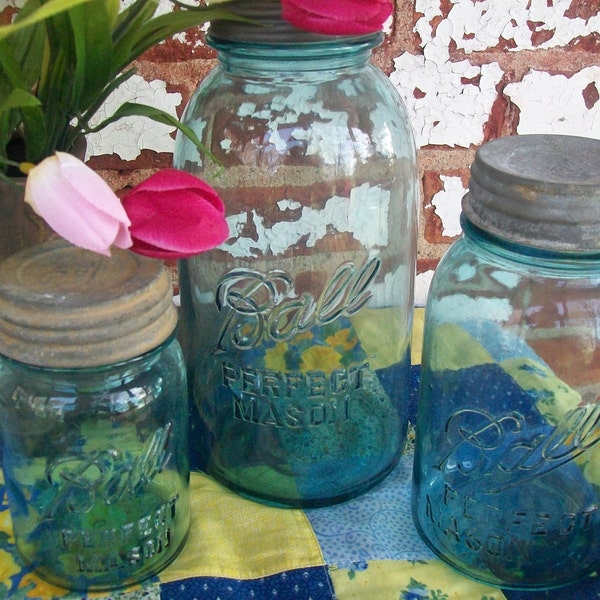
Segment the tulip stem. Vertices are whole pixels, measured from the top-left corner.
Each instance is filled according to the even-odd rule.
[[[34,164],[29,162],[24,162],[14,161],[0,156],[0,164],[3,164],[17,168],[22,174],[27,175],[29,171],[33,168]],[[12,178],[10,177],[4,176],[1,178],[9,180]],[[4,175],[1,173],[0,171],[0,175]]]

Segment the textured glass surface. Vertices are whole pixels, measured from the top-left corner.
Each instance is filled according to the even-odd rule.
[[[278,504],[301,506],[324,505],[358,495],[382,479],[394,466],[402,451],[405,437],[416,242],[416,202],[418,190],[413,137],[401,100],[387,78],[368,61],[378,35],[345,41],[282,45],[213,42],[219,53],[220,64],[193,95],[184,116],[218,162],[199,154],[185,138],[178,138],[174,165],[202,176],[218,189],[225,202],[232,235],[219,249],[181,262],[182,334],[201,423],[195,430],[192,444],[206,460],[207,471],[242,494]]]
[[[34,368],[6,359],[0,361],[0,398],[3,438],[3,468],[16,545],[23,559],[47,579],[64,586],[81,590],[110,588],[132,583],[152,575],[171,561],[183,545],[189,525],[186,383],[182,355],[178,342],[172,339],[155,350],[135,359],[108,367],[65,370]]]
[[[600,402],[600,357],[598,339],[600,328],[600,256],[537,252],[487,237],[464,222],[465,237],[454,244],[440,264],[432,283],[426,313],[413,494],[413,513],[422,537],[439,556],[471,577],[507,588],[550,588],[574,581],[595,571],[600,563]]]

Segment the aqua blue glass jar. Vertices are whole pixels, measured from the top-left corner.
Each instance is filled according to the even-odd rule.
[[[403,452],[407,420],[418,187],[414,139],[401,99],[389,79],[370,62],[371,50],[382,41],[382,33],[357,37],[327,37],[296,30],[279,18],[280,2],[267,1],[239,3],[239,8],[265,25],[213,21],[207,42],[217,51],[219,64],[198,87],[182,118],[195,130],[210,153],[200,157],[195,147],[182,137],[177,140],[174,165],[207,179],[224,198],[232,236],[218,249],[180,262],[182,337],[199,417],[190,442],[208,459],[203,468],[223,483],[249,497],[286,506],[321,506],[346,499],[368,490],[388,474]]]
[[[184,545],[190,521],[189,488],[187,390],[183,357],[175,335],[176,316],[170,280],[160,262],[113,248],[111,259],[57,241],[36,246],[0,262],[0,403],[4,476],[16,547],[25,564],[53,583],[79,590],[109,589],[136,583],[157,573],[174,559]]]
[[[463,198],[462,238],[451,247],[434,274],[426,308],[421,387],[417,423],[412,514],[423,538],[441,559],[475,579],[505,588],[544,589],[563,585],[595,572],[600,565],[600,223],[600,140],[567,136],[531,135],[500,138],[479,148],[472,167],[468,194]]]

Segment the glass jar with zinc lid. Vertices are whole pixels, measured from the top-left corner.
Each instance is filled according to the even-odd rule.
[[[186,540],[189,523],[189,471],[187,453],[187,402],[185,372],[179,345],[174,336],[177,318],[172,301],[171,282],[161,262],[114,248],[110,258],[76,248],[58,239],[18,253],[0,263],[0,409],[2,414],[3,468],[16,546],[24,561],[43,577],[62,586],[82,590],[106,589],[135,583],[156,573],[175,557]]]
[[[527,135],[497,139],[479,148],[472,168],[468,194],[463,199],[462,224],[464,235],[451,247],[435,272],[426,307],[420,401],[418,410],[413,493],[413,514],[423,538],[443,560],[473,578],[507,588],[551,588],[571,582],[597,571],[600,561],[600,274],[600,140],[558,135]]]

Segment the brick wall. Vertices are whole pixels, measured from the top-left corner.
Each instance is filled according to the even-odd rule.
[[[410,2],[397,0],[394,17],[386,26],[386,42],[374,53],[374,61],[386,72],[403,97],[412,120],[419,149],[422,196],[419,243],[417,299],[421,301],[436,263],[459,232],[460,201],[468,182],[468,169],[476,149],[484,140],[517,133],[550,132],[600,137],[600,0],[414,0]],[[180,115],[191,93],[215,63],[214,53],[203,44],[203,33],[199,30],[186,33],[150,51],[137,63],[138,73],[113,101],[128,98],[150,103]],[[101,172],[116,190],[147,177],[153,170],[170,165],[173,137],[170,128],[139,119],[121,122],[88,139],[88,163]],[[5,18],[22,0],[0,0]],[[162,10],[170,10],[168,0],[163,0]]]

